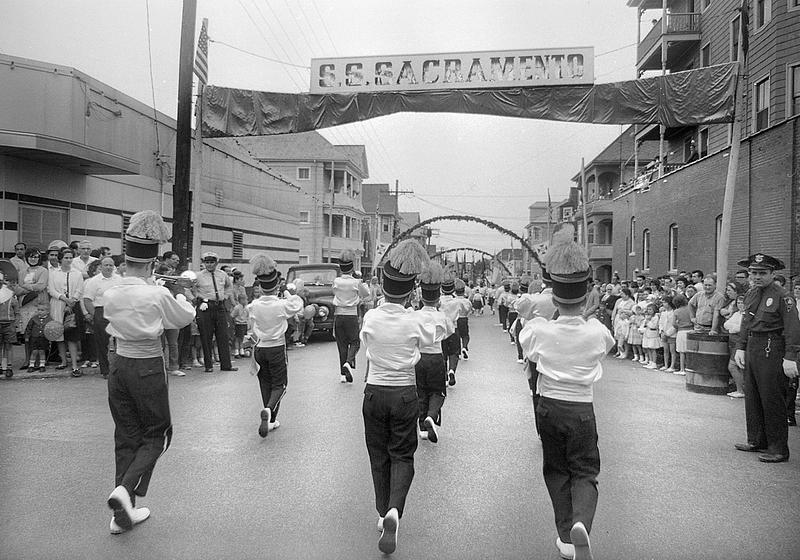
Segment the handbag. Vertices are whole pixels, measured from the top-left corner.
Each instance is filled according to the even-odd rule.
[[[63,325],[65,330],[73,329],[77,327],[77,323],[75,314],[72,308],[68,307],[64,311]]]

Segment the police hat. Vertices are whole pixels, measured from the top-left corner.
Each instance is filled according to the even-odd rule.
[[[208,251],[203,253],[202,254],[201,260],[211,259],[215,260],[219,260],[218,254],[212,251]]]
[[[755,269],[772,270],[772,271],[785,269],[785,265],[781,260],[762,253],[757,253],[737,262],[738,265],[745,268]]]

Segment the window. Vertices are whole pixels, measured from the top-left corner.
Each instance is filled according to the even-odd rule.
[[[344,227],[344,216],[335,214],[334,213],[332,221],[332,237],[343,237]]]
[[[769,77],[755,83],[754,90],[755,90],[754,111],[754,115],[755,131],[763,130],[769,126],[769,114],[770,88]]]
[[[388,233],[390,230],[390,225],[389,220],[385,219],[383,220],[382,221],[382,230],[384,233]]]
[[[629,243],[629,250],[630,248],[629,256],[635,256],[635,227],[636,221],[635,217],[631,217],[630,220]]]
[[[708,155],[709,143],[709,128],[705,128],[700,130],[698,135],[699,141],[699,155],[701,158]]]
[[[588,222],[587,225],[587,244],[591,244],[590,245],[595,243],[595,228],[593,222]]]
[[[122,219],[122,232],[121,232],[123,252],[124,254],[126,251],[126,247],[125,234],[130,223],[130,219],[133,214],[123,214]]]
[[[308,167],[298,167],[297,170],[297,179],[300,180],[310,180],[310,168]]]
[[[348,217],[344,217],[345,232],[344,237],[349,238],[353,237],[352,236],[352,218]]]
[[[772,0],[755,0],[754,6],[755,24],[755,29],[758,30],[765,26],[771,20],[771,6]]]
[[[306,224],[310,223],[310,216],[309,211],[300,211],[299,214],[299,223],[302,224]]]
[[[243,233],[240,231],[232,231],[232,259],[243,259]]]
[[[800,64],[788,67],[787,84],[788,88],[787,93],[787,117],[800,115]]]
[[[642,269],[647,271],[650,267],[650,233],[649,229],[644,229],[642,236]]]
[[[788,11],[800,10],[800,0],[788,0]]]
[[[708,43],[702,47],[700,55],[700,67],[707,67],[711,65],[710,50],[710,43]]]
[[[677,270],[678,232],[678,227],[676,223],[669,226],[669,252],[668,256],[669,264],[669,270],[673,271]]]
[[[715,259],[715,264],[718,259],[718,254],[722,233],[722,216],[721,214],[716,217],[715,224],[715,253],[714,251]]]
[[[702,6],[702,8],[701,8],[703,11],[708,8],[711,4],[712,0],[702,0],[701,4]]]
[[[573,215],[573,208],[569,207],[566,207],[562,208],[562,219],[565,220],[569,220]]]
[[[740,16],[737,16],[731,21],[730,38],[731,49],[730,54],[730,61],[738,61],[739,52],[740,30]]]
[[[67,240],[71,239],[69,227],[69,211],[66,209],[33,205],[27,205],[19,204],[19,241],[25,243],[29,247],[38,247],[43,252],[52,241],[58,239]]]
[[[305,255],[299,255],[298,258],[298,264],[302,265],[309,264],[309,256]]]

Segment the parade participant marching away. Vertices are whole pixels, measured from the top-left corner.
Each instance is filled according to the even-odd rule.
[[[512,310],[516,317],[511,326],[512,339],[516,345],[517,351],[517,363],[524,363],[522,348],[519,342],[519,334],[525,322],[524,318],[519,316],[519,306],[523,299],[528,299],[528,292],[531,280],[529,276],[521,276],[519,283],[519,297],[511,303],[513,308]]]
[[[383,287],[386,303],[365,313],[361,336],[368,361],[368,374],[362,410],[364,420],[366,445],[369,454],[381,535],[378,544],[379,551],[390,555],[396,549],[399,521],[403,515],[405,502],[414,474],[414,453],[417,447],[416,429],[419,413],[415,374],[415,365],[420,359],[420,349],[430,345],[444,334],[426,314],[406,311],[404,304],[409,295],[414,291],[416,276],[427,267],[429,260],[424,248],[414,240],[404,240],[392,251],[383,267]]]
[[[455,290],[457,280],[455,280],[452,269],[447,268],[444,272],[444,277],[441,286],[442,295],[440,299],[440,309],[450,320],[457,324],[459,316],[468,314],[470,307],[469,301],[463,298],[456,298],[453,294]],[[448,385],[452,386],[456,385],[456,373],[461,353],[461,339],[457,331],[442,340],[442,350],[448,374]]]
[[[556,545],[562,557],[578,560],[590,560],[592,556],[589,538],[598,498],[597,479],[600,469],[600,459],[593,405],[593,384],[602,377],[601,361],[615,343],[607,328],[595,318],[584,319],[582,315],[591,271],[585,251],[573,241],[573,228],[567,225],[554,236],[552,246],[546,256],[545,262],[553,283],[553,299],[560,317],[552,321],[537,317],[528,322],[519,336],[528,359],[537,363],[539,374],[537,386],[540,397],[537,413],[543,449],[543,474],[552,502],[558,534]]]
[[[444,274],[441,265],[432,261],[428,268],[419,275],[423,307],[417,312],[422,314],[437,327],[437,333],[442,333],[432,343],[420,348],[421,356],[415,367],[417,391],[419,400],[419,419],[420,437],[434,443],[438,443],[438,433],[436,427],[441,425],[441,409],[446,397],[447,373],[441,343],[444,338],[451,335],[455,330],[455,325],[444,313],[438,310],[441,283]]]
[[[749,277],[754,286],[745,295],[744,308],[735,358],[735,364],[744,370],[744,383],[747,442],[734,445],[738,451],[759,452],[758,459],[771,464],[789,460],[788,431],[785,400],[790,380],[798,377],[797,359],[800,348],[800,323],[795,300],[774,282],[774,271],[784,269],[784,262],[760,252],[738,262],[739,266],[748,268]]]
[[[520,296],[520,288],[518,282],[513,282],[511,285],[511,291],[504,296],[508,310],[507,317],[508,328],[507,329],[511,344],[515,344],[515,331],[514,333],[515,323],[518,315],[517,308],[517,302]]]
[[[149,508],[135,507],[135,497],[145,497],[157,459],[170,445],[172,434],[166,372],[162,352],[161,337],[165,329],[180,329],[189,324],[195,316],[195,309],[181,292],[175,296],[165,287],[152,284],[153,265],[159,251],[159,244],[167,240],[169,233],[160,215],[153,211],[145,211],[132,215],[125,237],[127,273],[118,284],[104,292],[104,314],[108,322],[107,331],[116,341],[116,350],[110,361],[108,385],[108,402],[115,426],[116,487],[108,498],[108,506],[115,511],[110,524],[110,532],[117,535],[150,517]]]
[[[457,321],[457,331],[459,336],[461,347],[461,351],[460,356],[465,360],[469,360],[469,344],[470,340],[468,316],[472,311],[472,304],[469,297],[466,294],[466,284],[458,278],[455,282],[455,293],[457,299],[465,299],[469,305],[459,308],[459,313]]]
[[[354,255],[353,251],[344,250],[339,260],[339,264],[342,275],[334,280],[333,287],[335,312],[334,317],[334,330],[339,356],[341,383],[352,382],[356,364],[355,359],[360,347],[358,307],[362,299],[367,299],[370,295],[369,289],[363,282],[352,275],[354,265],[353,261]]]
[[[544,266],[542,266],[542,281],[544,288],[537,294],[531,294],[521,297],[517,306],[519,315],[518,319],[522,319],[525,324],[533,318],[540,317],[550,321],[553,317],[556,309],[553,299],[552,279]],[[536,362],[529,359],[527,366],[527,374],[529,387],[533,402],[534,414],[537,431],[539,433],[538,417],[536,415],[539,399],[539,395],[536,390],[537,380],[539,375]]]
[[[505,332],[508,328],[508,318],[507,320],[508,310],[507,299],[511,289],[511,284],[509,280],[504,280],[503,285],[497,289],[496,299],[498,308],[498,314],[500,322],[500,325]]]
[[[257,374],[262,398],[261,422],[258,432],[261,437],[266,437],[270,431],[280,426],[277,417],[281,400],[285,394],[288,380],[286,342],[287,320],[303,309],[303,301],[301,297],[286,290],[284,300],[277,297],[281,276],[276,267],[274,260],[265,254],[257,254],[250,260],[251,268],[262,290],[262,295],[248,306],[248,314],[251,327],[248,335],[254,344],[253,359],[258,366]]]

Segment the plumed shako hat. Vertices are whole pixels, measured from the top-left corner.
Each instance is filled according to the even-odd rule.
[[[280,280],[281,275],[277,268],[274,260],[264,253],[260,253],[250,258],[251,270],[263,290],[270,291],[276,288]]]
[[[431,261],[425,270],[419,276],[421,292],[421,296],[424,303],[434,304],[439,300],[441,283],[444,277],[444,271],[441,265],[437,262]]]
[[[348,249],[343,251],[339,259],[339,265],[341,272],[345,274],[349,274],[353,272],[354,266],[354,257],[355,255],[353,251]]]
[[[410,238],[401,242],[391,251],[387,260],[383,266],[382,285],[385,295],[398,298],[407,296],[414,290],[417,275],[424,271],[430,261],[426,251],[422,245]]]
[[[130,217],[130,222],[125,234],[125,240],[126,244],[125,255],[126,260],[135,263],[147,263],[152,261],[158,256],[160,244],[166,242],[169,238],[169,230],[159,214],[151,210],[143,210]]]
[[[574,241],[574,229],[572,225],[566,224],[557,232],[553,235],[552,244],[545,257],[545,265],[552,281],[553,299],[558,302],[566,304],[573,304],[582,302],[586,297],[588,284],[592,271],[588,261],[586,251]]]

